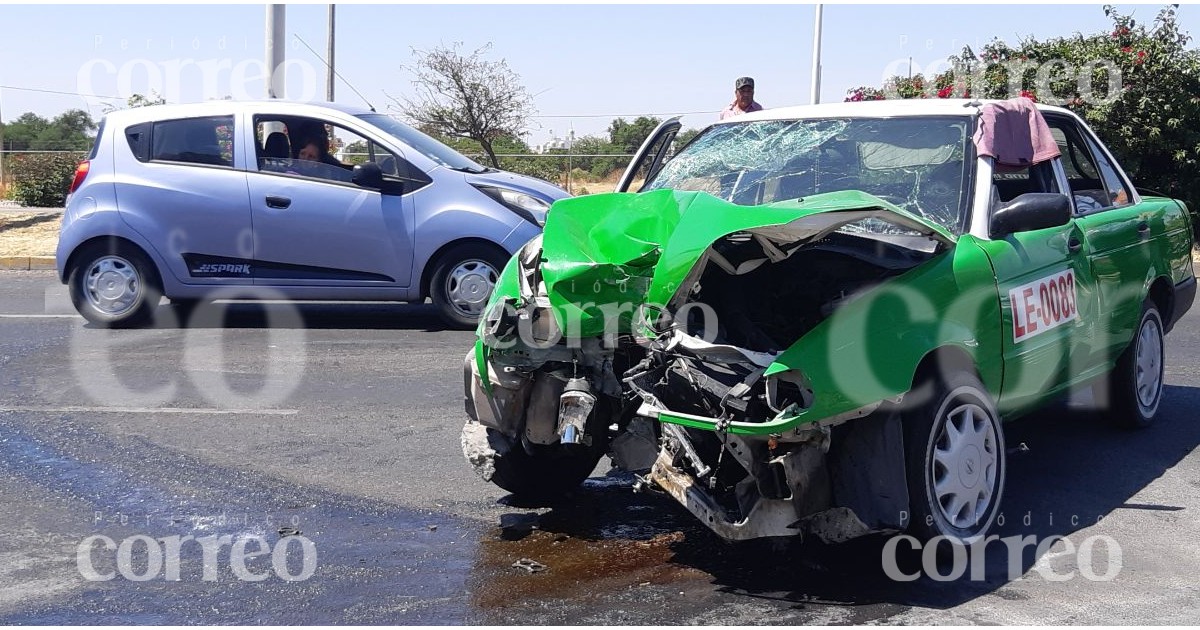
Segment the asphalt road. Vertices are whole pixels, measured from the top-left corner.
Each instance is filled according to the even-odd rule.
[[[357,623],[778,624],[811,623],[1193,623],[1200,615],[1200,451],[1200,316],[1189,313],[1168,339],[1167,391],[1158,424],[1146,431],[1124,432],[1067,405],[1009,424],[1010,467],[999,536],[1068,537],[1042,552],[988,547],[982,579],[894,581],[880,567],[885,538],[869,538],[838,546],[721,543],[665,498],[631,493],[629,478],[598,471],[571,500],[549,511],[509,505],[502,491],[477,479],[460,456],[462,360],[472,334],[442,330],[429,306],[331,304],[232,306],[226,320],[180,328],[168,306],[153,329],[111,332],[90,327],[74,314],[50,271],[0,273],[0,623],[73,624]],[[284,547],[282,572],[267,554],[245,562],[262,581],[238,580],[228,544],[217,552],[207,581],[198,545],[183,544],[178,582],[150,571],[147,538],[227,536],[234,541],[257,535],[276,551]],[[86,581],[76,558],[80,542],[97,534],[129,547],[131,580],[120,572],[119,552],[95,545],[90,568],[112,580]],[[278,576],[303,574],[301,536],[316,552],[311,578],[291,582]],[[511,565],[526,557],[548,568],[532,574]]]

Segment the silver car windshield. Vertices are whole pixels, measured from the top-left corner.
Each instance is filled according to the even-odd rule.
[[[760,205],[800,198],[819,193],[852,190],[867,192],[961,235],[965,228],[968,197],[965,156],[971,117],[858,118],[760,121],[716,125],[706,130],[666,163],[641,190],[669,189],[703,191],[740,205]],[[866,223],[855,228],[870,231],[894,231],[894,227]]]
[[[383,114],[364,114],[357,117],[393,136],[431,160],[440,165],[456,170],[479,173],[487,171],[488,169],[422,132]]]

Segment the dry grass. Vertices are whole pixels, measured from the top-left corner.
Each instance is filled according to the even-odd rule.
[[[0,215],[0,256],[54,256],[61,222],[61,214],[13,213]]]

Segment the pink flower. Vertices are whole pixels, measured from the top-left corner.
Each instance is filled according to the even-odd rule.
[[[1030,90],[1022,90],[1019,95],[1021,97],[1027,98],[1035,102],[1037,102],[1036,96],[1034,92]]]
[[[937,94],[938,98],[949,98],[952,94],[952,86],[947,86],[938,90]]]

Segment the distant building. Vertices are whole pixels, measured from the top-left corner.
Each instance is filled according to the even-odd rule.
[[[572,128],[568,133],[566,138],[560,138],[554,135],[553,130],[550,130],[551,139],[545,143],[533,146],[532,149],[533,153],[542,154],[547,153],[553,150],[567,150],[573,145],[576,139],[574,130]]]

